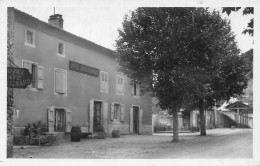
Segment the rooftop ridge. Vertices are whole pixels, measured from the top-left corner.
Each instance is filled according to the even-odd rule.
[[[16,12],[20,12],[22,14],[30,17],[36,20],[37,21],[42,23],[45,24],[51,28],[55,28],[58,31],[62,31],[60,32],[66,33],[73,36],[77,37],[77,38],[86,41],[84,42],[88,42],[85,44],[91,44],[95,46],[100,47],[107,50],[108,51],[110,51],[112,53],[117,53],[113,50],[108,48],[93,42],[84,38],[74,34],[68,31],[54,27],[50,25],[50,24],[35,17],[31,15],[20,10],[13,7],[13,8]]]

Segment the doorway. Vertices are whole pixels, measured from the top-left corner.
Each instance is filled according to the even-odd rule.
[[[65,110],[63,109],[58,108],[56,109],[55,110],[54,118],[55,120],[54,127],[54,131],[59,132],[64,132],[66,127],[65,118]]]
[[[98,128],[98,126],[99,126],[103,125],[100,123],[102,122],[101,119],[102,118],[101,115],[102,111],[101,113],[102,103],[103,102],[95,101],[94,102],[94,110],[93,125],[93,132],[97,132]]]
[[[135,106],[133,106],[133,132],[134,134],[138,134],[139,132],[139,107]]]

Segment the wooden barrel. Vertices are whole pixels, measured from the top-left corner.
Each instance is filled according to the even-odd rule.
[[[72,127],[71,130],[71,141],[74,142],[80,142],[81,138],[81,127],[75,126],[76,127]]]
[[[119,138],[120,136],[120,130],[113,130],[112,133],[112,138]]]

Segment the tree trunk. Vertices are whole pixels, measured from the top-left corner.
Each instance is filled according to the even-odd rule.
[[[173,117],[173,137],[172,142],[178,142],[179,141],[178,130],[178,109],[177,111],[176,107],[172,107],[174,108],[172,113]]]
[[[205,120],[204,111],[204,105],[203,100],[201,100],[199,101],[199,105],[200,119],[200,135],[202,136],[206,136]]]

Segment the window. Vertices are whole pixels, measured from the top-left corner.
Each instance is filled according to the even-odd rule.
[[[117,75],[116,80],[116,94],[120,95],[124,95],[124,77],[119,75]]]
[[[101,71],[100,72],[100,92],[107,93],[109,92],[109,74],[107,72]]]
[[[65,43],[60,41],[59,41],[57,45],[58,49],[57,47],[57,55],[64,57],[65,57]]]
[[[34,31],[30,29],[26,29],[25,36],[25,44],[29,46],[35,47],[35,32]]]
[[[119,122],[119,120],[124,121],[124,108],[125,106],[118,103],[112,103],[111,106],[111,119],[112,121],[116,121]]]
[[[67,72],[66,70],[58,69],[56,67],[55,72],[55,91],[56,93],[65,94],[67,93]]]
[[[137,82],[135,82],[133,83],[131,89],[132,87],[131,92],[134,97],[135,96],[139,96],[140,94],[140,84]]]
[[[26,88],[42,89],[43,89],[44,83],[44,70],[43,66],[38,65],[37,63],[25,60],[22,60],[23,66],[23,68],[25,68],[29,70],[29,71],[32,75],[32,83]]]
[[[114,118],[112,119],[119,119],[118,115],[119,116],[120,109],[120,105],[118,104],[114,104]]]

